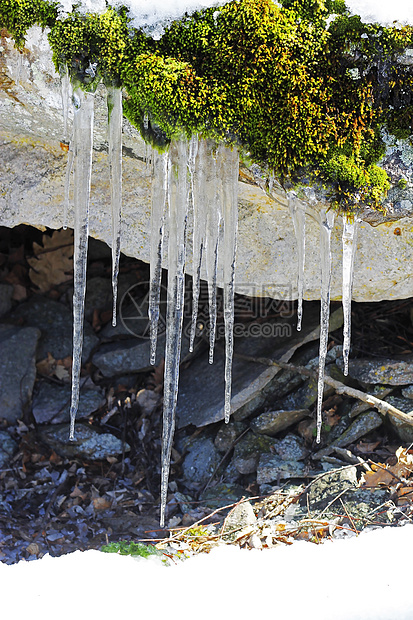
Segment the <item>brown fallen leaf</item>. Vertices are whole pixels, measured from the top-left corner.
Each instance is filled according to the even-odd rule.
[[[33,249],[35,256],[27,259],[30,266],[29,276],[31,281],[39,288],[41,292],[47,292],[55,286],[68,281],[72,279],[73,263],[73,231],[69,230],[59,230],[53,232],[52,236],[44,234],[42,238],[43,246],[33,242]]]
[[[40,361],[36,364],[37,372],[42,375],[48,377],[54,376],[64,382],[69,384],[71,377],[71,371],[72,359],[71,357],[67,357],[62,360],[56,360],[49,351],[48,357]]]
[[[113,502],[108,500],[103,497],[96,497],[92,499],[92,503],[94,508],[96,511],[109,509]]]
[[[393,486],[401,481],[410,477],[413,472],[413,455],[404,448],[400,447],[396,452],[397,462],[392,465],[388,465],[380,463],[376,464],[371,462],[371,470],[373,471],[364,472],[361,487]]]

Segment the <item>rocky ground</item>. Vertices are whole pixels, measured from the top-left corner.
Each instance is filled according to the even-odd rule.
[[[7,563],[49,554],[58,555],[77,549],[100,548],[102,544],[124,540],[168,540],[170,548],[207,549],[220,540],[257,547],[269,547],[302,538],[315,540],[357,532],[368,526],[406,522],[412,515],[413,423],[391,414],[383,415],[347,389],[358,389],[368,399],[369,393],[407,414],[413,409],[413,348],[412,299],[354,305],[351,360],[348,378],[342,374],[341,348],[343,319],[340,303],[332,302],[327,374],[343,385],[344,390],[325,386],[321,445],[315,442],[315,406],[317,386],[319,303],[304,303],[303,331],[297,333],[295,303],[236,296],[233,414],[230,424],[223,423],[224,360],[221,310],[214,365],[208,363],[208,307],[206,290],[202,290],[195,352],[188,354],[191,287],[188,281],[176,436],[172,456],[167,530],[159,530],[160,451],[164,329],[162,320],[155,368],[150,368],[147,314],[148,265],[123,256],[119,281],[119,318],[117,327],[111,327],[110,252],[104,244],[90,240],[81,398],[75,442],[68,442],[71,361],[72,231],[42,232],[24,226],[0,231],[0,560]],[[273,360],[283,362],[283,368],[273,365]]]

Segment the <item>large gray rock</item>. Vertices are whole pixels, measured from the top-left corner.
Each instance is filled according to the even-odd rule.
[[[58,228],[62,227],[64,184],[67,154],[59,145],[63,137],[60,85],[52,63],[46,36],[39,28],[31,28],[23,56],[14,49],[12,39],[2,38],[2,69],[7,87],[0,90],[0,167],[2,174],[0,181],[0,225],[11,227],[24,223],[40,227]],[[410,276],[413,251],[411,224],[413,209],[413,149],[408,141],[398,141],[389,136],[388,151],[383,165],[389,169],[394,183],[385,205],[387,217],[366,210],[364,216],[376,226],[363,222],[360,227],[355,267],[354,298],[359,301],[405,298],[413,295],[413,280]],[[270,197],[259,185],[264,179],[250,175],[242,175],[248,182],[239,182],[239,227],[236,289],[242,293],[296,299],[296,242],[284,192],[276,185]],[[125,254],[149,261],[149,234],[151,171],[145,162],[146,148],[136,131],[125,121],[124,126],[122,250]],[[91,203],[90,235],[110,244],[111,232],[108,222],[110,213],[106,125],[106,110],[103,86],[96,94],[96,121]],[[307,256],[305,274],[305,299],[318,299],[320,287],[319,264],[319,227],[312,217],[307,217]],[[332,240],[333,262],[332,299],[341,297],[341,219],[337,218]],[[407,182],[403,190],[396,183],[400,178]],[[69,224],[73,224],[73,211],[69,212]]]
[[[38,340],[40,336],[40,331],[33,327],[19,328],[8,325],[0,325],[0,417],[13,424],[24,415],[30,403],[36,374],[36,351]]]

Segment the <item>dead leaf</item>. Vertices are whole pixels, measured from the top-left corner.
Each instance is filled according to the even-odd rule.
[[[67,357],[62,360],[55,360],[49,351],[48,357],[38,362],[36,366],[38,373],[44,376],[49,377],[54,376],[65,383],[69,383],[71,379],[71,371],[72,359],[71,357]]]
[[[379,441],[371,442],[367,442],[359,441],[359,442],[356,446],[357,449],[360,453],[365,454],[372,453],[378,447],[381,442],[381,440],[377,440]]]
[[[94,508],[96,511],[109,509],[113,502],[108,500],[103,497],[96,497],[92,499],[92,503]]]
[[[55,286],[68,281],[72,279],[73,263],[73,231],[69,230],[59,230],[53,232],[52,236],[44,234],[42,238],[43,246],[33,242],[34,257],[27,259],[31,268],[29,274],[30,280],[39,288],[41,292],[47,292]]]
[[[393,465],[388,465],[380,463],[376,464],[372,462],[371,467],[372,472],[364,472],[363,476],[362,487],[393,486],[404,479],[409,478],[413,471],[413,456],[405,449],[401,447],[396,452],[397,462]]]

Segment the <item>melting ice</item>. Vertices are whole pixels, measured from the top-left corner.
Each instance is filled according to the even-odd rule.
[[[77,88],[73,94],[74,119],[73,134],[74,172],[74,211],[75,215],[74,232],[74,284],[73,307],[73,354],[72,377],[72,389],[70,413],[71,422],[70,429],[70,439],[74,439],[74,427],[79,401],[79,386],[83,345],[83,328],[86,282],[87,255],[89,224],[89,204],[92,164],[94,105],[94,96]]]

